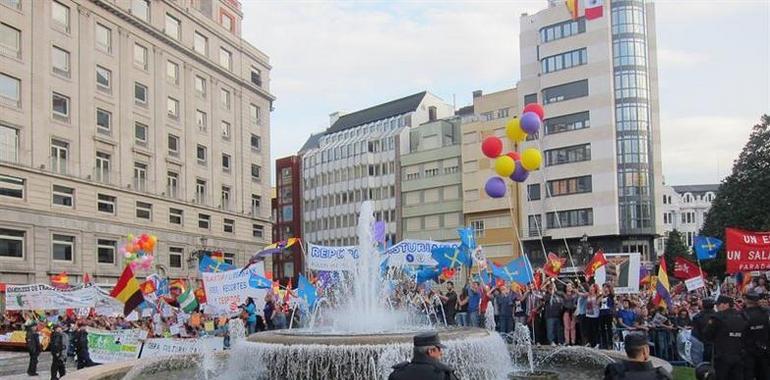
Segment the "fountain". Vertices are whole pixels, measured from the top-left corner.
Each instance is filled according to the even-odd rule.
[[[416,320],[407,309],[384,301],[386,285],[380,273],[381,256],[372,237],[373,215],[371,202],[364,202],[361,206],[358,228],[360,245],[357,267],[348,281],[347,293],[338,299],[348,300],[334,307],[327,299],[320,299],[308,327],[257,333],[237,342],[230,351],[204,355],[194,354],[138,360],[90,368],[73,374],[75,379],[222,379],[229,380],[252,379],[349,379],[354,380],[387,379],[393,365],[412,358],[412,337],[419,331],[436,330],[446,347],[442,360],[455,368],[459,379],[558,379],[561,372],[573,380],[600,378],[604,365],[620,357],[619,353],[604,353],[584,347],[533,348],[526,326],[518,326],[515,332],[506,339],[514,344],[507,345],[499,334],[485,329],[464,327],[460,328],[444,327],[439,318],[438,328],[433,326],[429,316]]]

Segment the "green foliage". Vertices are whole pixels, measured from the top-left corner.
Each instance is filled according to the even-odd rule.
[[[731,174],[723,180],[710,210],[706,215],[703,227],[700,232],[701,235],[716,237],[724,241],[724,232],[726,227],[731,227],[757,231],[770,231],[770,115],[765,114],[761,118],[760,123],[754,126],[748,142],[744,147],[739,157],[735,162]],[[704,269],[712,275],[723,275],[725,271],[725,248],[724,245],[716,259],[703,262]]]
[[[674,366],[673,369],[673,380],[696,380],[694,369],[689,367],[678,367]]]
[[[689,259],[687,260],[692,260],[690,256],[690,248],[685,244],[683,236],[678,230],[674,229],[673,231],[669,232],[664,249],[664,255],[669,273],[673,273],[675,258],[681,256]]]

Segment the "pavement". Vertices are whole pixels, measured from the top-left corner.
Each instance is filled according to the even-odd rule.
[[[50,370],[52,358],[50,352],[42,352],[38,358],[38,371],[39,376],[35,377],[28,376],[26,372],[29,362],[29,353],[22,351],[0,351],[0,380],[44,379],[50,379]],[[68,358],[66,365],[68,373],[76,371],[76,364],[73,358]]]

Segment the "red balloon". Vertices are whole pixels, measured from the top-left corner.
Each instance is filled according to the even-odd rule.
[[[484,155],[490,158],[497,158],[501,153],[503,149],[503,143],[499,138],[494,136],[490,136],[483,140],[481,148]]]
[[[521,158],[519,153],[515,151],[505,154],[507,155],[513,159],[515,161],[519,161],[520,159]]]
[[[524,108],[522,114],[528,112],[533,112],[537,114],[540,117],[541,121],[544,119],[544,111],[543,106],[537,103],[528,103]]]

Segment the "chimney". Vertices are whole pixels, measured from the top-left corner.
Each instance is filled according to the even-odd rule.
[[[345,115],[345,112],[341,111],[336,111],[336,112],[329,114],[330,122],[330,124],[328,125],[332,126],[340,117]]]
[[[476,90],[472,92],[473,98],[481,97],[483,93],[483,91],[481,90]]]

